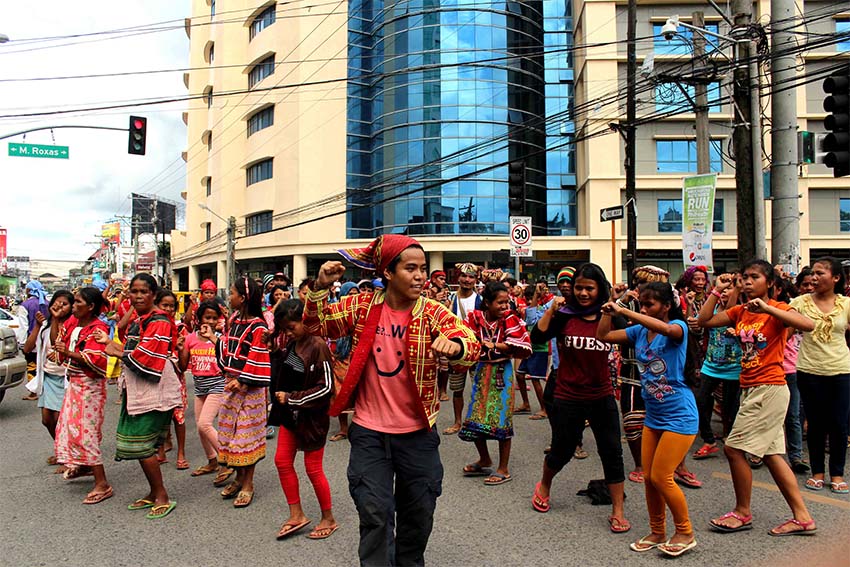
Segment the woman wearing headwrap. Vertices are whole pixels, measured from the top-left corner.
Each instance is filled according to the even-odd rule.
[[[344,297],[338,303],[328,304],[328,290],[346,271],[341,262],[327,262],[321,267],[313,289],[307,293],[303,321],[308,331],[332,340],[351,334],[353,353],[349,369],[329,413],[334,417],[354,403],[355,413],[349,432],[351,446],[348,470],[349,489],[360,515],[360,563],[371,565],[421,565],[432,527],[436,500],[441,491],[443,468],[438,451],[439,437],[434,427],[439,409],[436,358],[446,355],[457,372],[463,371],[477,360],[480,345],[471,331],[443,306],[420,295],[422,287],[428,278],[425,254],[419,242],[402,235],[383,235],[363,249],[340,250],[342,255],[361,269],[376,271],[384,281],[385,290]],[[399,537],[393,538],[393,524]]]
[[[218,295],[218,288],[215,282],[210,279],[205,279],[200,286],[200,292],[198,300],[192,303],[191,307],[187,311],[182,321],[186,327],[187,332],[192,332],[195,328],[195,311],[200,303],[206,301],[215,301],[222,308],[224,316],[223,319],[227,319],[228,311],[223,301]]]
[[[27,299],[18,307],[17,315],[21,322],[27,329],[26,337],[30,335],[34,329],[38,327],[38,322],[35,314],[40,313],[46,319],[48,316],[48,302],[46,293],[41,283],[36,280],[31,280],[26,286]],[[37,363],[37,356],[35,352],[25,353],[25,357],[27,364],[27,369],[28,381],[32,379],[35,375]],[[35,393],[31,392],[22,398],[25,400],[34,401],[39,398]]]

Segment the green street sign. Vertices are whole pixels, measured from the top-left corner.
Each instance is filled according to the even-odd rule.
[[[8,142],[8,156],[25,157],[44,158],[65,159],[69,158],[69,146],[43,145],[18,143]]]

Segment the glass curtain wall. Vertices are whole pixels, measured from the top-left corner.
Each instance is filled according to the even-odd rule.
[[[537,234],[546,234],[548,189],[546,145],[547,137],[543,50],[544,38],[543,2],[488,2],[457,0],[350,0],[349,5],[348,160],[347,165],[348,237],[370,238],[384,232],[415,234],[507,234],[508,225],[507,162],[524,159],[527,172],[527,214],[533,216]]]

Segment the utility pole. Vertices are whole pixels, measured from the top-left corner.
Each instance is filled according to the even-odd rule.
[[[710,174],[710,135],[707,90],[706,84],[698,80],[695,85],[695,119],[697,162],[697,174]],[[694,60],[699,63],[705,54],[705,39],[701,33],[692,33],[694,52]],[[695,11],[692,15],[692,26],[704,29],[704,15],[702,11]]]
[[[157,231],[158,212],[157,201],[155,200],[151,202],[152,212],[152,220],[154,239],[154,250],[155,254],[154,271],[154,275],[157,279],[157,282],[160,283],[159,279],[159,247]]]
[[[229,216],[226,233],[227,240],[226,247],[226,268],[228,280],[226,286],[227,290],[236,280],[235,244],[236,236],[236,218],[233,216]]]
[[[751,86],[750,67],[746,64],[749,58],[758,54],[751,52],[751,44],[740,40],[736,44],[735,65],[733,76],[735,116],[733,134],[733,141],[735,156],[735,165],[738,251],[739,266],[758,256],[761,250],[757,243],[759,237],[756,231],[757,206],[762,208],[763,219],[763,192],[756,201],[754,192],[755,178],[757,174],[761,180],[761,168],[754,169],[755,158],[753,144],[754,137],[760,139],[760,127],[756,128],[759,112],[752,113],[753,106],[758,107],[758,98],[754,99],[755,105],[751,104]],[[732,0],[731,6],[734,26],[738,28],[746,28],[751,24],[752,12],[752,4],[750,0]],[[752,78],[758,85],[758,76]],[[765,238],[763,229],[760,238]],[[758,158],[760,163],[760,152]]]
[[[637,0],[628,0],[627,44],[627,111],[625,139],[625,150],[626,202],[627,244],[625,281],[631,284],[629,280],[636,267],[637,228],[636,219],[636,172],[635,168],[636,156],[636,77],[637,73],[636,54],[636,36]]]
[[[797,166],[797,120],[795,90],[790,89],[772,94],[771,136],[772,156],[771,170],[772,196],[772,238],[771,257],[772,263],[790,265],[790,273],[797,274],[799,262],[799,226],[800,220]],[[795,13],[795,0],[771,0],[771,22],[784,22],[773,28],[773,40],[771,60],[771,83],[776,85],[792,81],[796,78],[796,61],[792,51],[796,40],[791,31],[796,28]]]

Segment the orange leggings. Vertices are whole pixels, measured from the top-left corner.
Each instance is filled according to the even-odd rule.
[[[669,507],[673,517],[677,533],[688,535],[692,533],[687,504],[684,494],[674,480],[674,471],[690,449],[696,435],[686,435],[644,427],[642,435],[642,459],[645,475],[645,493],[652,534],[666,534],[665,522],[666,518],[665,504]]]

